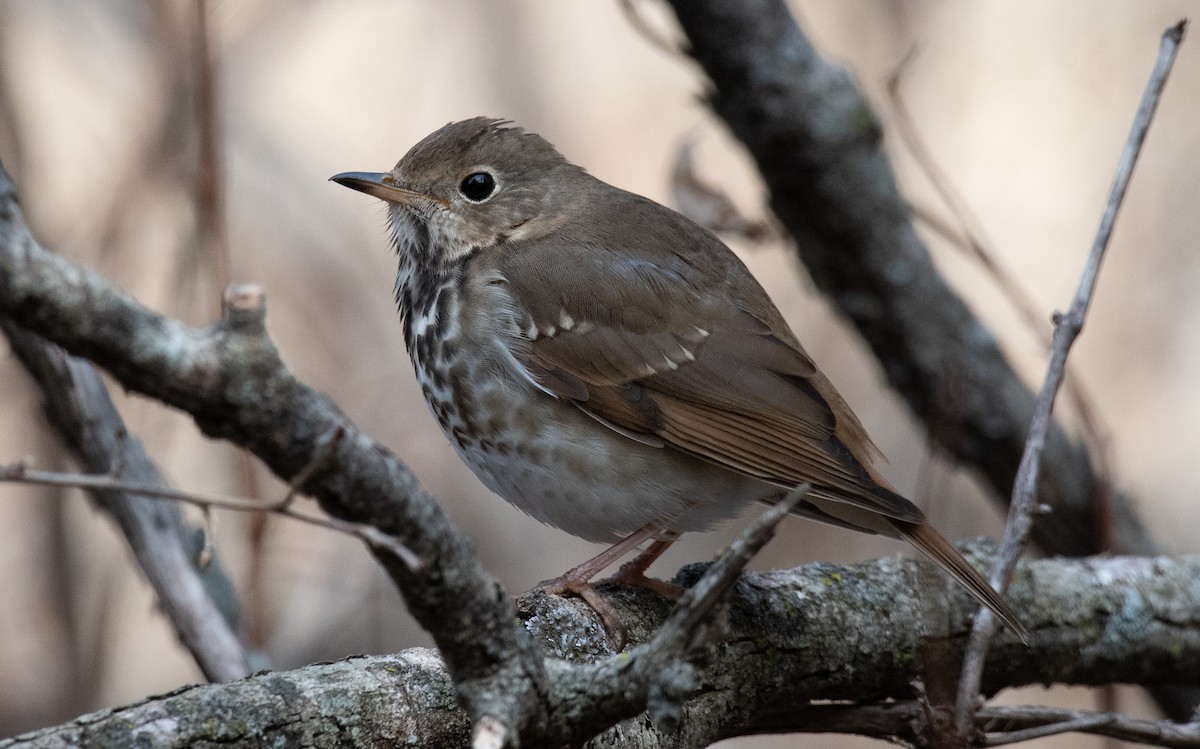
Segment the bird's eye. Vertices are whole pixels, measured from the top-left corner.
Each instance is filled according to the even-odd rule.
[[[462,194],[467,200],[477,203],[487,200],[495,191],[496,183],[492,175],[486,172],[474,172],[464,178],[460,184],[459,189]]]

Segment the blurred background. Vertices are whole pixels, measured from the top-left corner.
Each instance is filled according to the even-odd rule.
[[[149,306],[200,327],[215,320],[225,277],[266,286],[271,334],[296,375],[333,398],[352,420],[400,455],[476,543],[485,564],[514,594],[591,556],[598,548],[536,523],[488,493],[458,460],[426,411],[406,356],[392,298],[394,265],[378,202],[326,181],[337,171],[385,171],[417,140],[447,122],[480,114],[506,117],[544,136],[602,180],[671,204],[671,171],[682,141],[693,140],[698,177],[727,191],[747,216],[763,218],[763,188],[745,153],[702,103],[706,79],[686,57],[656,47],[617,1],[209,0],[59,0],[4,0],[0,5],[0,158],[16,180],[28,220],[43,244],[112,278]],[[923,213],[948,215],[898,131],[885,81],[912,50],[900,87],[903,106],[1001,263],[1029,295],[1044,328],[1032,332],[986,272],[938,235],[924,231],[937,262],[996,334],[1032,387],[1040,382],[1050,313],[1070,300],[1162,30],[1196,7],[1187,1],[856,1],[791,3],[800,23],[822,52],[852,69],[884,124],[888,149],[905,192]],[[1120,219],[1088,324],[1071,359],[1105,426],[1109,467],[1165,548],[1182,553],[1198,550],[1188,509],[1200,488],[1195,472],[1200,374],[1200,209],[1200,48],[1193,37],[1183,48]],[[176,641],[113,526],[82,494],[3,484],[0,506],[0,738],[199,680],[200,673]],[[359,542],[283,519],[219,513],[213,541],[239,589],[247,639],[278,670],[355,653],[381,653],[429,643]],[[931,453],[924,433],[885,386],[872,356],[815,292],[784,241],[729,241],[763,282],[820,365],[849,399],[890,461],[883,472],[953,538],[999,534],[1003,517],[969,474]],[[233,448],[201,438],[187,417],[115,390],[123,414],[177,488],[275,498],[285,491],[262,467]],[[71,470],[70,461],[41,417],[38,391],[0,341],[0,463],[32,455],[38,468]],[[901,552],[900,545],[794,520],[753,564],[762,569],[814,560],[853,561]],[[683,563],[711,558],[741,526],[732,522],[715,532],[685,537],[653,570],[668,577]],[[1032,689],[1004,695],[1004,700],[1095,707],[1095,691]],[[654,37],[678,39],[667,8],[648,0],[631,3]],[[827,736],[730,741],[727,746],[834,746]],[[1120,691],[1122,709],[1154,715],[1136,690]],[[1100,746],[1094,739],[1057,739],[1054,746]],[[837,746],[875,746],[866,740],[837,739]]]

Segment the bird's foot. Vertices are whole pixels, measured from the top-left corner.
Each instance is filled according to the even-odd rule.
[[[677,533],[662,530],[658,523],[652,522],[635,531],[597,556],[575,567],[558,577],[539,583],[535,589],[556,595],[571,594],[579,596],[600,616],[606,630],[613,639],[618,652],[625,646],[627,632],[614,607],[604,599],[590,582],[598,573],[647,540],[655,539],[646,550],[620,567],[616,575],[605,581],[648,588],[668,598],[678,598],[683,590],[677,586],[647,577],[644,573],[651,563],[656,560],[677,537]]]
[[[623,650],[627,640],[627,631],[616,610],[608,601],[603,598],[588,579],[581,578],[574,574],[574,569],[561,576],[540,582],[534,589],[553,595],[564,595],[573,594],[584,600],[600,618],[606,632],[612,639],[615,651]]]

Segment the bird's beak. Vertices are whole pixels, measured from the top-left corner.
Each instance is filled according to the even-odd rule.
[[[329,179],[342,185],[388,202],[406,205],[412,205],[420,200],[427,200],[430,196],[404,188],[398,185],[394,177],[387,173],[347,172],[335,175]]]

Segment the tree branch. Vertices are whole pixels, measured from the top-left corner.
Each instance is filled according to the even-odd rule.
[[[702,687],[682,703],[678,730],[664,733],[644,719],[626,720],[596,737],[588,746],[702,747],[726,737],[773,731],[835,731],[914,739],[912,713],[880,702],[887,699],[914,700],[914,683],[962,655],[974,606],[971,598],[953,585],[915,595],[929,570],[925,562],[892,558],[856,565],[812,564],[786,571],[742,574],[729,598],[726,622],[702,674]],[[217,741],[233,747],[336,737],[341,746],[375,746],[382,735],[401,745],[411,736],[420,747],[466,746],[472,722],[457,706],[451,681],[437,655],[416,649],[393,656],[358,657],[290,672],[264,674],[231,684],[194,687],[0,743],[0,749],[85,745],[94,737],[136,738],[147,747],[183,747],[198,741]],[[1200,555],[1176,560],[1131,558],[1039,561],[1021,564],[1011,597],[1032,629],[1029,648],[1006,635],[989,654],[985,689],[1055,682],[1083,684],[1175,682],[1196,684],[1200,675]],[[551,656],[579,663],[605,659],[608,642],[593,613],[579,600],[532,594],[519,601],[526,628]],[[635,641],[647,642],[670,615],[670,604],[645,590],[621,589],[610,594]],[[1053,710],[1032,707],[1024,718],[987,708],[979,714],[977,728],[993,733],[1049,723]],[[831,711],[869,708],[877,718],[834,722]],[[690,565],[675,580],[683,584],[694,582],[708,565]],[[1184,730],[1166,722],[1153,724],[1165,737]],[[952,704],[920,708],[949,713]],[[827,700],[846,700],[848,705],[827,705]],[[927,613],[939,611],[935,624]]]

